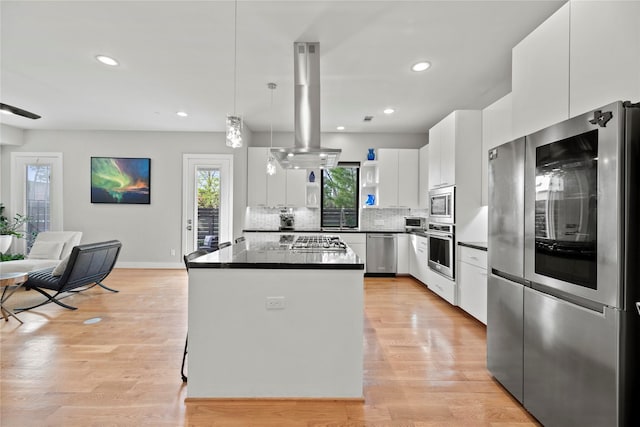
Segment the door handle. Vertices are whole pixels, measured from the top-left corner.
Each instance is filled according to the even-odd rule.
[[[193,230],[192,229],[192,226],[190,225],[189,225],[185,228],[189,231]]]
[[[636,302],[635,304],[639,315],[640,315],[640,302]]]

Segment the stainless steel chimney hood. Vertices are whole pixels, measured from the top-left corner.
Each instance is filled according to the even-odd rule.
[[[271,153],[284,169],[303,168],[329,168],[337,166],[339,156],[342,150],[338,149],[321,148],[320,143],[321,132],[320,127],[320,57],[319,42],[294,42],[294,69],[295,97],[294,101],[295,117],[294,125],[295,129],[295,139],[293,147],[277,148],[272,148]]]

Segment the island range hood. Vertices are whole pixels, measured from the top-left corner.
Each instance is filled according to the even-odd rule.
[[[295,138],[294,147],[272,148],[271,153],[284,169],[307,168],[331,168],[337,166],[339,156],[342,150],[336,149],[322,148],[320,144],[321,133],[320,128],[320,57],[319,42],[294,42],[294,60],[295,106]]]

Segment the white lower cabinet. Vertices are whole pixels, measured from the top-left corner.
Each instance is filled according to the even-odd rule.
[[[458,278],[459,292],[458,305],[464,310],[485,324],[487,323],[487,254],[488,252],[460,245],[459,249]]]
[[[409,245],[409,235],[402,233],[398,233],[396,242],[397,248],[397,268],[396,273],[400,275],[410,275],[410,260],[409,252],[410,254]]]
[[[457,305],[456,296],[456,282],[445,277],[437,273],[430,269],[428,269],[427,274],[427,284],[428,288],[448,302],[453,305]]]
[[[409,237],[409,269],[410,275],[425,284],[427,283],[428,259],[428,241],[426,237],[410,234]]]

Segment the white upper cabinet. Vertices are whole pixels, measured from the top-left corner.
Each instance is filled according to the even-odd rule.
[[[307,205],[306,192],[306,187],[307,179],[306,170],[285,170],[281,168],[279,164],[276,164],[276,175],[266,175],[266,166],[269,148],[261,147],[248,147],[248,153],[247,202],[248,206],[257,206],[280,207],[284,206],[301,207]]]
[[[428,188],[435,188],[452,185],[458,185],[461,178],[465,181],[475,181],[477,185],[477,197],[480,198],[480,165],[479,158],[481,147],[482,130],[481,111],[477,110],[458,110],[453,112],[429,130],[428,177]]]
[[[508,94],[502,98],[485,108],[482,112],[482,151],[481,155],[482,163],[482,199],[481,204],[484,206],[488,204],[488,151],[493,148],[510,141],[514,139],[512,132],[512,95]]]
[[[377,154],[379,180],[378,185],[378,206],[385,207],[397,206],[398,202],[398,155],[396,149],[378,149]]]
[[[306,194],[307,190],[308,174],[306,169],[288,169],[286,172],[286,198],[285,202],[287,206],[299,207],[303,207],[307,205],[307,199]]]
[[[618,100],[640,102],[640,1],[572,1],[571,6],[570,81],[570,113],[571,117]]]
[[[383,207],[418,207],[418,187],[419,153],[417,149],[379,149],[377,154],[378,170],[378,206]]]
[[[513,48],[512,57],[513,130],[515,138],[526,135],[563,120],[569,118],[569,49],[570,11],[571,3],[567,3]],[[598,62],[601,58],[595,52],[588,55],[585,61]]]
[[[402,149],[398,151],[398,206],[409,207],[418,207],[419,203],[418,199],[419,177],[419,150],[415,149]]]
[[[428,200],[429,178],[429,156],[430,144],[428,144],[419,149],[419,178],[418,193],[419,209],[428,209]]]
[[[267,206],[267,182],[266,165],[268,152],[267,149],[248,147],[248,160],[247,165],[248,169],[247,180],[247,206]],[[282,172],[281,168],[278,172]]]

